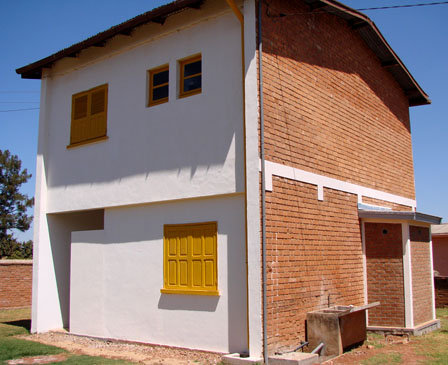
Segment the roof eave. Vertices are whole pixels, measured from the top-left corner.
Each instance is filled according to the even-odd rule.
[[[405,211],[396,211],[374,210],[369,210],[359,209],[358,214],[359,218],[370,219],[378,219],[395,220],[410,221],[431,224],[440,224],[442,219],[439,217],[419,212]]]
[[[65,57],[73,57],[83,50],[90,47],[103,47],[106,41],[118,35],[128,35],[137,27],[145,24],[149,22],[154,22],[162,24],[167,17],[187,8],[193,8],[197,9],[202,5],[205,0],[177,0],[137,16],[127,21],[112,27],[87,39],[55,53],[45,58],[20,68],[16,69],[16,73],[21,75],[22,78],[31,79],[42,79],[42,69],[49,68],[57,61]]]
[[[318,11],[326,11],[347,20],[351,27],[357,32],[370,48],[378,57],[383,67],[390,72],[402,88],[409,101],[409,106],[415,106],[432,104],[428,96],[413,77],[404,64],[390,46],[372,20],[366,15],[335,0],[305,0],[309,5],[319,4]]]

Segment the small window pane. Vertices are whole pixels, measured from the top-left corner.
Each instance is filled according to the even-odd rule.
[[[95,114],[100,113],[104,111],[105,97],[105,90],[101,90],[92,93],[91,106],[91,115]]]
[[[185,63],[184,70],[184,77],[187,77],[196,74],[200,74],[201,72],[201,60],[198,60],[198,61],[186,64]]]
[[[83,118],[87,116],[87,103],[88,97],[89,96],[85,95],[81,97],[75,98],[74,105],[74,120],[78,119]]]
[[[188,79],[184,79],[184,82],[183,91],[186,92],[198,89],[202,88],[201,87],[201,75],[199,75]]]
[[[153,95],[152,100],[155,101],[169,97],[168,96],[168,85],[167,85],[154,89],[153,90]]]
[[[167,70],[153,74],[153,85],[154,87],[169,82],[169,71]]]

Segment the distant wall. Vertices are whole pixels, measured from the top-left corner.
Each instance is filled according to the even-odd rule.
[[[448,307],[448,277],[434,277],[435,285],[436,308],[441,308]]]
[[[432,235],[433,259],[433,266],[434,270],[438,271],[440,276],[448,276],[448,236],[442,236]]]
[[[32,260],[0,260],[0,309],[31,306],[32,271]]]

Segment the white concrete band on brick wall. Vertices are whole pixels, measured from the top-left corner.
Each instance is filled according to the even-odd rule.
[[[361,224],[361,228],[362,248],[362,256],[363,270],[363,274],[364,290],[363,288],[364,296],[364,304],[367,305],[368,303],[368,298],[367,277],[367,269],[366,250],[365,229],[365,221],[363,220]],[[369,312],[367,309],[366,314],[366,324],[368,325],[369,316]]]
[[[409,223],[401,223],[402,233],[403,257],[403,279],[405,299],[405,328],[414,328],[413,303],[412,278],[411,246],[409,227]]]
[[[430,242],[429,240],[430,258],[430,262],[431,282],[431,295],[432,315],[432,319],[434,320],[436,319],[435,298],[435,294],[434,271],[433,255],[432,242],[431,226],[429,226],[429,236]]]
[[[378,190],[351,183],[310,172],[270,161],[265,161],[266,170],[265,174],[266,190],[272,192],[273,188],[272,176],[274,175],[314,185],[316,185],[318,189],[318,200],[324,200],[323,187],[358,195],[358,202],[362,204],[362,198],[367,197],[380,200],[412,207],[415,212],[416,206],[416,202],[415,200]]]
[[[27,259],[22,260],[10,259],[2,259],[0,260],[0,264],[1,266],[16,265],[32,265],[32,261],[31,259],[27,260]]]

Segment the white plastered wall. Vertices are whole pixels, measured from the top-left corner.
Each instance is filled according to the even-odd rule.
[[[90,335],[221,352],[238,352],[247,351],[244,212],[244,195],[238,195],[118,208],[106,209],[104,230],[96,231],[72,232],[70,316],[70,331],[76,334]],[[160,290],[163,286],[163,224],[195,223],[208,221],[218,221],[218,288],[221,296],[204,296],[161,294]]]
[[[65,59],[55,65],[45,77],[49,78],[45,127],[49,135],[45,160],[47,171],[47,212],[51,213],[155,202],[239,192],[244,192],[243,133],[240,28],[239,22],[224,1],[205,2],[201,10],[191,9],[168,18],[163,26],[152,23],[136,29],[130,37],[119,36],[108,42],[104,48],[93,48],[82,51],[76,60]],[[71,95],[107,83],[108,87],[107,141],[66,149],[70,139]],[[202,54],[202,90],[200,94],[178,99],[178,60],[198,54]],[[170,73],[169,102],[147,108],[147,70],[169,63]]]
[[[35,216],[32,332],[42,332],[69,325],[70,234],[73,230],[98,229],[98,224],[86,228],[84,213],[92,209],[132,205],[227,194],[241,194],[244,190],[240,25],[224,1],[205,2],[200,10],[191,9],[168,18],[164,25],[150,23],[135,30],[130,37],[118,36],[111,40],[102,48],[91,47],[72,58],[63,59],[51,68],[43,70],[36,184],[36,201]],[[71,95],[105,83],[109,84],[108,113],[108,140],[69,149],[71,105]],[[198,53],[202,55],[202,93],[182,99],[178,99],[178,60]],[[147,70],[167,63],[170,67],[170,91],[168,103],[147,108]],[[229,338],[229,348],[237,348]],[[69,212],[81,212],[77,215],[64,215]]]

